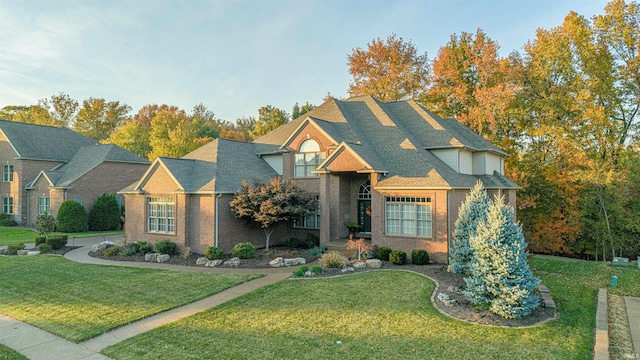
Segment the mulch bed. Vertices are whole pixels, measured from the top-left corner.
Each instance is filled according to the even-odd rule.
[[[508,327],[521,327],[532,326],[553,319],[555,315],[555,309],[542,306],[533,311],[529,316],[521,319],[506,319],[487,310],[476,309],[462,294],[447,290],[451,287],[458,288],[465,288],[464,277],[447,271],[446,265],[432,265],[422,266],[409,264],[405,265],[395,265],[383,260],[381,270],[401,270],[410,271],[425,275],[438,282],[438,286],[432,297],[432,302],[444,314],[457,319],[475,324]],[[238,268],[271,268],[268,262],[277,257],[289,258],[304,257],[307,263],[314,261],[316,257],[305,255],[303,250],[275,248],[268,251],[264,249],[257,250],[255,259],[242,259]],[[165,264],[192,266],[202,266],[196,264],[196,260],[203,255],[193,254],[186,259],[180,254],[172,256]],[[321,274],[315,276],[314,278],[325,278],[379,270],[380,269],[363,268],[365,269],[356,269],[352,272],[343,272],[339,269],[327,269]],[[135,261],[144,262],[144,255],[138,255],[128,256],[118,255],[105,259],[117,261]],[[446,306],[436,298],[439,293],[445,293],[452,299],[456,300],[456,304],[452,306]],[[90,252],[88,255],[99,258],[104,258],[102,252]],[[290,271],[295,271],[299,267],[293,266]]]

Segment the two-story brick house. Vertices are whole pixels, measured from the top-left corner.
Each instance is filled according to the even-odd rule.
[[[11,214],[18,223],[25,226],[33,226],[38,213],[46,212],[56,216],[60,204],[66,200],[75,200],[81,203],[89,212],[96,198],[105,193],[115,193],[141,176],[150,165],[148,161],[115,145],[104,145],[64,127],[45,126],[0,120],[0,163],[2,167],[2,180],[0,184],[0,194],[2,198],[2,207],[0,212]]]
[[[236,242],[252,241],[256,246],[264,246],[264,234],[259,229],[233,217],[229,204],[244,179],[267,179],[276,176],[294,180],[298,186],[318,196],[320,208],[304,217],[279,228],[272,238],[276,242],[290,236],[301,236],[308,231],[317,232],[323,244],[346,237],[348,232],[345,223],[356,220],[360,225],[360,236],[370,238],[373,245],[386,246],[408,252],[418,248],[427,250],[436,262],[446,262],[452,243],[451,237],[460,204],[479,179],[492,194],[500,193],[514,206],[518,186],[504,176],[504,158],[508,155],[454,119],[442,119],[415,102],[406,101],[383,103],[369,95],[340,101],[332,99],[297,119],[276,129],[252,143],[218,139],[180,159],[158,158],[141,179],[121,192],[125,195],[127,219],[125,226],[127,241],[168,239],[201,253],[206,246],[215,245],[228,252]]]

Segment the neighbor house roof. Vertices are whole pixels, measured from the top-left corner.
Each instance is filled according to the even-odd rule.
[[[96,145],[98,143],[94,140],[79,134],[65,127],[59,127],[39,125],[0,120],[0,130],[8,140],[20,159],[41,160],[49,160],[67,162],[73,158],[81,147]]]
[[[89,146],[81,147],[71,159],[69,162],[60,165],[50,170],[42,171],[34,180],[27,184],[27,188],[31,187],[38,181],[41,176],[45,176],[48,180],[51,186],[55,188],[67,188],[71,187],[72,183],[99,165],[105,162],[112,162],[138,164],[148,165],[150,162],[114,144],[96,144]]]
[[[163,166],[178,185],[176,192],[193,193],[233,194],[241,187],[243,180],[268,180],[279,175],[265,162],[257,156],[262,152],[270,152],[275,151],[280,147],[274,146],[264,146],[260,144],[226,139],[216,139],[209,143],[180,158],[159,157],[139,182],[124,189],[120,192],[138,192],[143,190],[145,182],[158,166]]]
[[[472,188],[480,178],[487,188],[518,188],[517,185],[498,173],[491,175],[468,175],[457,173],[429,150],[445,148],[463,148],[473,152],[478,151],[487,151],[503,157],[507,154],[466,127],[453,119],[443,119],[432,113],[414,101],[404,101],[384,103],[370,96],[360,96],[341,101],[332,99],[291,122],[256,140],[256,142],[266,144],[279,144],[285,149],[292,139],[307,126],[314,126],[335,143],[336,151],[332,152],[319,168],[327,170],[327,166],[343,151],[349,150],[365,163],[362,171],[370,170],[381,173],[377,188]]]

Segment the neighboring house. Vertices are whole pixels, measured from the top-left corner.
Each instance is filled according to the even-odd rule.
[[[64,127],[54,127],[6,121],[0,120],[0,159],[3,174],[0,190],[2,197],[2,212],[12,214],[18,223],[25,226],[33,226],[38,214],[45,212],[56,216],[60,204],[66,200],[77,200],[89,213],[96,198],[105,193],[115,193],[141,176],[149,166],[148,161],[116,145],[104,145]]]
[[[140,180],[122,191],[126,199],[126,233],[128,241],[169,239],[182,247],[191,247],[192,251],[202,252],[206,246],[215,245],[228,252],[236,242],[250,241],[259,246],[264,246],[264,235],[260,229],[233,217],[229,204],[244,179],[267,179],[276,176],[294,180],[299,187],[318,196],[319,210],[279,228],[272,238],[275,243],[291,236],[303,237],[307,231],[318,234],[322,244],[348,237],[346,222],[357,221],[361,227],[358,236],[369,238],[372,244],[410,252],[414,249],[426,249],[436,262],[447,262],[453,230],[459,207],[469,190],[480,180],[493,196],[500,192],[511,205],[515,205],[516,191],[519,187],[504,176],[504,158],[508,155],[454,119],[442,119],[413,101],[383,103],[369,95],[340,101],[333,99],[251,143],[219,139],[198,149],[181,159],[158,158]]]

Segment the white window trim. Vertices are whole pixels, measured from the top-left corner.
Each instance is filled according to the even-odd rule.
[[[42,197],[38,197],[38,214],[40,214],[45,213],[50,215],[51,214],[50,201],[50,197],[46,196]],[[42,201],[44,201],[44,204],[42,204]],[[42,209],[44,206],[44,212],[43,209]]]
[[[14,165],[12,164],[5,164],[4,163],[2,173],[3,171],[3,175],[2,181],[5,182],[13,182],[14,180]]]
[[[8,214],[13,215],[14,213],[14,206],[13,197],[5,195],[4,197],[3,195],[2,208],[2,212]]]
[[[316,169],[326,158],[326,154],[320,150],[319,144],[315,140],[309,139],[302,143],[298,152],[294,154],[294,178],[309,178],[318,177],[318,174],[313,174],[312,171]],[[302,164],[298,164],[299,158],[302,162]],[[302,171],[298,172],[300,168]]]
[[[175,198],[171,197],[147,197],[146,206],[147,204],[146,219],[146,229],[148,233],[175,234],[175,217],[176,215]]]
[[[433,216],[431,199],[427,197],[385,197],[385,234],[391,236],[422,238],[433,238]],[[422,209],[427,210],[428,218],[422,219],[419,218],[420,212],[417,210]],[[396,208],[397,217],[391,219],[389,213],[391,206]],[[403,217],[403,211],[411,210],[412,214],[412,218]],[[409,222],[414,222],[414,226],[410,227],[410,231],[405,231]],[[424,234],[419,234],[421,229],[420,224],[424,224]],[[397,221],[397,223],[392,229],[390,221]],[[397,232],[393,229],[397,227]]]

